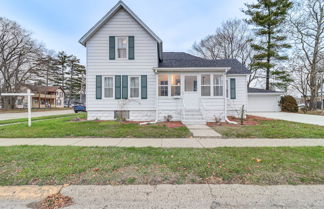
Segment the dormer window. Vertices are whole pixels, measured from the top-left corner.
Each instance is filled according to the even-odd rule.
[[[127,55],[128,41],[128,37],[117,37],[117,58],[120,59],[127,59]]]

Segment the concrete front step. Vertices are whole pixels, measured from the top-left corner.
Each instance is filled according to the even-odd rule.
[[[205,125],[206,123],[206,121],[204,120],[183,120],[182,123],[186,125]]]

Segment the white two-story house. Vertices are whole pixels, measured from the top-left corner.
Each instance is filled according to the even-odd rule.
[[[80,43],[86,47],[87,60],[86,73],[86,95],[88,119],[113,120],[122,114],[126,119],[134,121],[157,121],[164,120],[165,116],[171,115],[173,120],[177,120],[189,124],[202,124],[219,117],[225,120],[227,116],[232,115],[236,116],[242,105],[248,106],[247,76],[250,72],[240,63],[235,59],[221,60],[207,60],[182,52],[163,52],[162,41],[125,3],[119,1],[107,14],[80,39]]]

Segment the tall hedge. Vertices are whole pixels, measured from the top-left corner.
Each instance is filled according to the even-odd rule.
[[[282,97],[281,98],[281,99],[279,103],[281,108],[281,111],[288,112],[298,112],[298,106],[296,100],[293,96],[287,95]]]

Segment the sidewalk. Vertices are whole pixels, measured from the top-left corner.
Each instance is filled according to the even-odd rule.
[[[246,185],[222,185],[194,184],[192,185],[157,185],[153,186],[149,185],[111,186],[110,185],[96,186],[91,185],[87,186],[68,186],[61,189],[61,194],[72,197],[74,204],[65,209],[79,209],[83,208],[92,209],[112,208],[117,209],[126,209],[130,208],[135,209],[154,208],[163,209],[176,208],[191,209],[217,209],[221,208],[242,209],[259,209],[263,208],[272,209],[280,209],[284,208],[297,209],[307,208],[314,209],[320,209],[324,208],[324,185],[301,185],[297,186],[287,185],[268,186]],[[41,200],[41,195],[32,196],[29,198],[23,194],[15,193],[18,195],[9,198],[1,196],[0,191],[0,208],[27,208],[27,204]],[[47,193],[43,190],[40,194]],[[41,188],[37,186],[29,186],[32,187]]]
[[[0,138],[0,146],[30,145],[66,146],[91,146],[106,147],[110,146],[119,147],[152,147],[175,148],[203,148],[226,147],[270,147],[293,146],[324,146],[324,139],[229,139],[201,138],[160,138],[162,139],[156,138]]]

